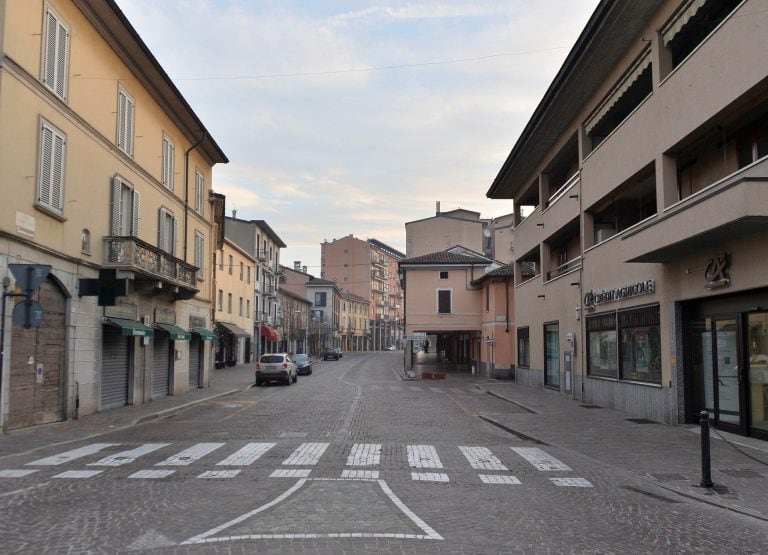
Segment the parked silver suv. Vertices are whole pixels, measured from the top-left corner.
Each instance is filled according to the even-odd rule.
[[[279,381],[287,385],[297,381],[297,368],[290,356],[286,353],[271,353],[269,354],[263,354],[256,365],[255,378],[255,385],[259,386],[269,381]]]

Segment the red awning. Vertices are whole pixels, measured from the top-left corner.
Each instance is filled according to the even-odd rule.
[[[275,342],[280,340],[279,335],[274,329],[266,325],[261,325],[261,335],[267,338],[268,341]]]

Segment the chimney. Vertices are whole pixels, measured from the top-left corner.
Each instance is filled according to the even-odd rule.
[[[440,211],[440,201],[436,201],[436,215],[439,216],[441,212]]]
[[[294,261],[294,270],[296,271],[300,271],[301,266],[301,262],[299,261]]]
[[[302,269],[303,273],[307,273],[307,266],[305,265],[301,267],[303,268]]]
[[[232,217],[235,218],[236,218],[237,211],[238,210],[234,209],[232,211]]]

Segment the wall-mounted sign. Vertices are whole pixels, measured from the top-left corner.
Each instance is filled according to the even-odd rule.
[[[730,283],[729,270],[731,261],[729,253],[725,252],[710,259],[705,269],[705,288],[712,289],[728,285]]]
[[[630,285],[609,289],[605,289],[598,291],[588,291],[584,297],[584,303],[587,308],[594,308],[596,305],[609,303],[647,294],[651,294],[655,292],[655,280],[650,279]]]

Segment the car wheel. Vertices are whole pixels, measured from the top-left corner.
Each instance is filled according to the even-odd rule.
[[[298,375],[294,375],[292,381],[294,382],[292,383],[297,383],[298,379]]]
[[[292,382],[292,380],[290,376],[288,376],[285,381],[284,380],[285,385],[290,386]]]
[[[308,373],[309,374],[311,375],[312,374],[312,370],[311,367]]]

